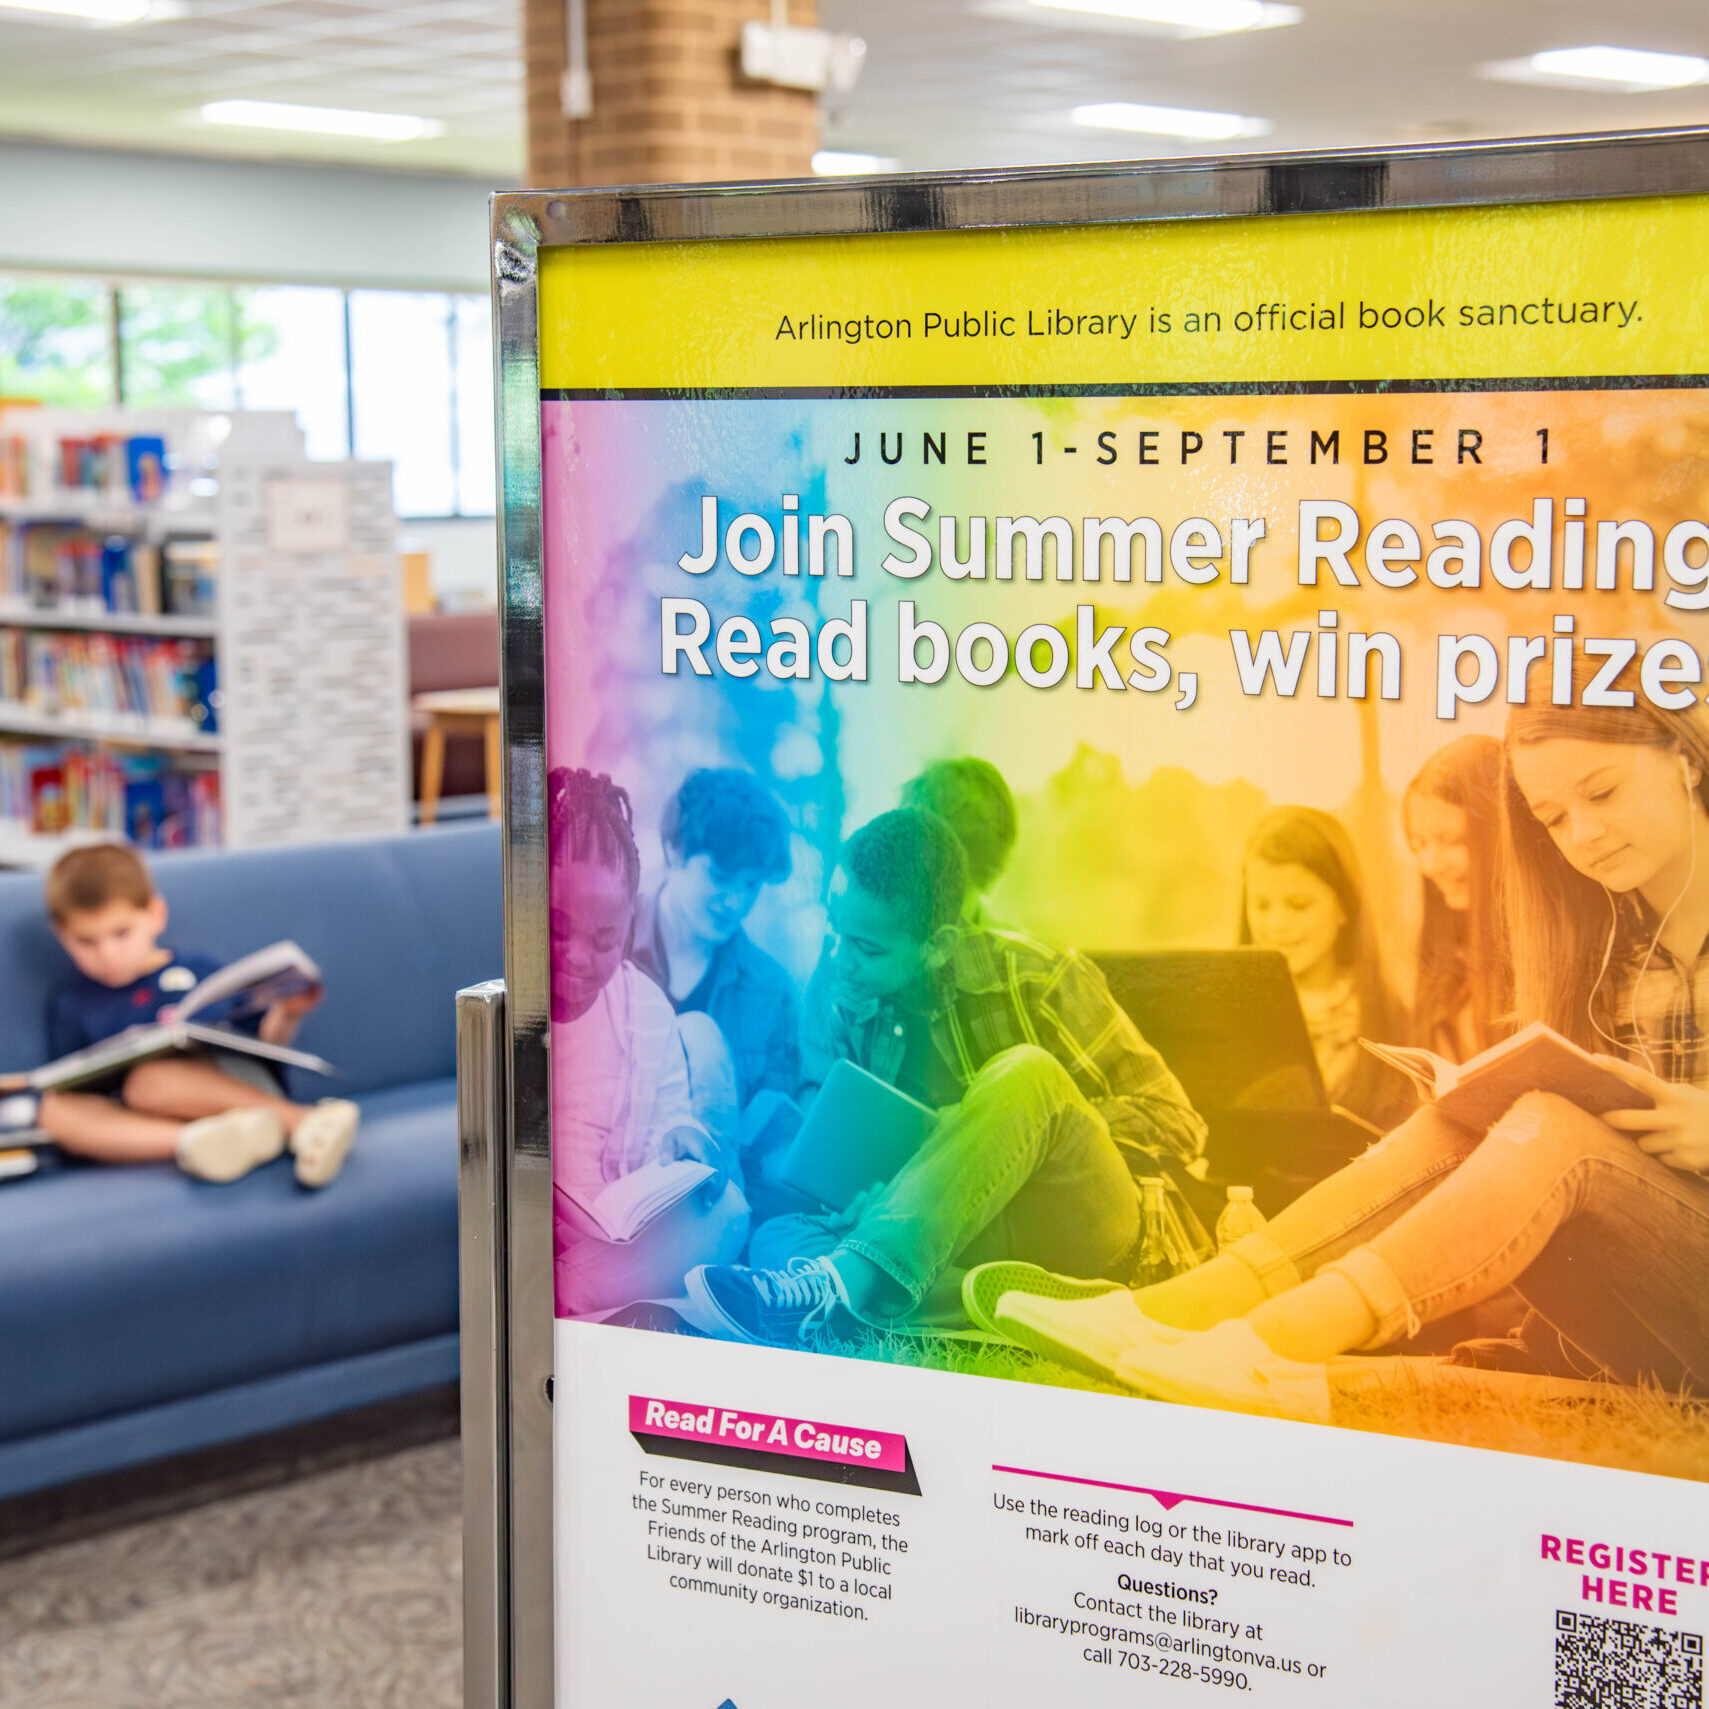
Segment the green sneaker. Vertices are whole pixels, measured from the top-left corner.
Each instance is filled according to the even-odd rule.
[[[997,1304],[1004,1294],[1013,1292],[1057,1300],[1081,1300],[1120,1290],[1123,1284],[1107,1280],[1085,1280],[1054,1274],[1028,1262],[1000,1261],[979,1265],[966,1273],[961,1290],[963,1307],[971,1322],[987,1332],[1004,1335],[996,1321]]]

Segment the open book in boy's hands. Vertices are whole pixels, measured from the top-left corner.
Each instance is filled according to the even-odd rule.
[[[231,963],[200,981],[169,1011],[172,1019],[131,1028],[35,1070],[27,1076],[26,1085],[35,1090],[69,1089],[108,1077],[155,1057],[198,1048],[233,1051],[326,1074],[335,1072],[330,1064],[314,1054],[267,1042],[230,1026],[198,1021],[195,1017],[217,1006],[230,1004],[226,1019],[262,1013],[284,999],[319,988],[321,971],[297,944],[283,940]]]
[[[232,1017],[262,1013],[285,999],[320,988],[321,970],[295,942],[283,940],[236,960],[199,981],[174,1008],[173,1019],[186,1023],[205,1010],[230,1001]]]
[[[619,1244],[631,1242],[648,1227],[719,1173],[713,1167],[695,1160],[681,1159],[648,1163],[606,1184],[592,1197],[565,1187],[566,1196],[597,1225],[608,1241]]]
[[[1534,1022],[1464,1063],[1455,1064],[1427,1049],[1386,1045],[1361,1038],[1360,1044],[1378,1059],[1404,1073],[1417,1087],[1421,1096],[1451,1118],[1475,1130],[1486,1131],[1526,1092],[1545,1091],[1557,1094],[1598,1118],[1613,1111],[1653,1108],[1653,1099],[1587,1052],[1541,1022]]]

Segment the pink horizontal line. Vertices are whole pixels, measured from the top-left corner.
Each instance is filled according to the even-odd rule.
[[[1351,1528],[1355,1523],[1350,1520],[1188,1494],[1179,1493],[1011,1466],[994,1465],[992,1469],[997,1472],[1153,1496],[1167,1511],[1184,1502]]]

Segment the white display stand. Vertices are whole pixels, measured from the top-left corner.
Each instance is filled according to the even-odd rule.
[[[224,815],[227,844],[244,846],[399,831],[408,825],[410,787],[402,605],[389,463],[308,464],[282,461],[236,464],[221,480],[219,661],[223,685]]]

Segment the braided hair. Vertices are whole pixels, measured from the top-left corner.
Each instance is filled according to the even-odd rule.
[[[632,809],[628,793],[605,774],[557,766],[549,775],[547,824],[553,860],[585,862],[622,872],[632,896],[639,890],[640,858],[634,833]]]

